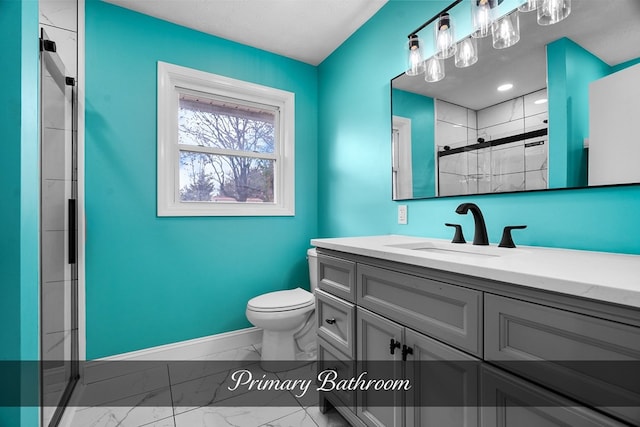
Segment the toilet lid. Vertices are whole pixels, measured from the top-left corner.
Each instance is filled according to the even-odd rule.
[[[314,303],[314,299],[313,294],[300,288],[295,289],[271,292],[252,298],[248,303],[248,309],[256,311],[284,311],[297,309],[307,307]]]

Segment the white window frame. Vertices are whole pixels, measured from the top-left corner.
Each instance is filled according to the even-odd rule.
[[[295,216],[295,126],[295,95],[290,92],[158,61],[158,99],[157,150],[157,216]],[[180,148],[199,152],[198,146],[188,147],[178,145],[178,113],[180,92],[194,91],[277,107],[280,111],[275,144],[274,181],[274,202],[253,203],[249,202],[182,202],[179,197],[179,156]]]

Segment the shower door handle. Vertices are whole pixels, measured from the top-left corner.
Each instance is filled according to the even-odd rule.
[[[77,244],[77,232],[76,234],[77,227],[76,220],[77,216],[76,199],[68,199],[68,263],[71,264],[76,264]]]

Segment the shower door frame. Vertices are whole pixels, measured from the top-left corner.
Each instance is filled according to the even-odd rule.
[[[78,173],[78,103],[75,79],[67,76],[62,62],[56,52],[55,43],[49,39],[41,28],[40,57],[40,194],[40,305],[40,377],[41,425],[51,427],[58,425],[79,379],[78,290]],[[55,180],[64,182],[62,207],[63,227],[63,264],[67,265],[62,282],[63,308],[70,310],[62,315],[63,323],[62,340],[69,339],[69,344],[63,343],[62,360],[47,359],[47,349],[45,342],[46,331],[45,326],[55,310],[51,310],[50,303],[45,306],[45,286],[51,287],[44,275],[46,261],[45,256],[50,256],[44,243],[45,223],[45,209],[52,209],[48,204],[55,204],[45,198],[45,185]],[[61,92],[62,108],[65,122],[62,129],[57,129],[58,134],[62,133],[63,165],[62,176],[61,180],[51,175],[44,176],[44,162],[52,160],[44,158],[46,144],[51,144],[50,138],[46,137],[46,131],[52,129],[45,126],[45,120],[49,115],[45,110],[45,103],[50,99],[45,95],[46,87],[43,81],[51,76]],[[47,378],[45,371],[48,365],[51,371],[55,371],[62,362],[63,376],[62,391],[53,393],[55,402],[51,402],[47,395]],[[55,403],[54,413],[45,411]],[[68,152],[66,143],[70,144]],[[68,337],[65,338],[68,327]]]

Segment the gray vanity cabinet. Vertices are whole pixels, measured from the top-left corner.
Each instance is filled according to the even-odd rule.
[[[640,328],[604,319],[492,294],[485,293],[485,359],[516,374],[534,379],[541,384],[587,404],[596,404],[603,399],[604,392],[613,405],[599,409],[636,424],[640,421],[640,376],[637,369],[629,370],[636,373],[636,378],[620,378],[618,383],[612,384],[612,370],[640,361]]]
[[[580,427],[640,425],[640,377],[619,375],[620,382],[613,385],[607,368],[618,368],[618,363],[640,363],[640,314],[635,310],[595,301],[537,291],[504,283],[345,253],[319,249],[319,290],[317,297],[319,312],[319,365],[338,364],[338,359],[358,363],[349,365],[354,376],[366,370],[369,378],[409,378],[412,389],[401,392],[358,391],[348,397],[329,394],[321,397],[321,408],[332,403],[354,426],[391,427],[541,427],[562,426]],[[604,394],[612,399],[610,405],[596,403]]]
[[[483,365],[482,369],[481,392],[482,399],[481,416],[481,426],[502,427],[623,427],[623,424],[587,408],[579,406],[574,402],[503,371]]]
[[[388,378],[403,378],[401,359],[401,344],[404,340],[404,329],[401,325],[359,307],[357,311],[357,354],[361,371],[366,372],[368,377],[373,379]],[[403,393],[399,392],[381,392],[371,390],[371,391],[358,391],[358,400],[357,415],[366,425],[374,427],[382,426],[393,427],[403,427],[404,410]],[[390,343],[399,343],[393,346],[393,355],[390,350]]]
[[[406,378],[411,380],[413,388],[406,393],[405,402],[405,426],[430,426],[473,427],[479,426],[478,386],[479,382],[479,362],[476,358],[431,338],[407,328],[405,332],[405,342],[412,351],[405,365]]]
[[[412,388],[407,391],[386,392],[376,391],[362,391],[358,393],[357,416],[369,426],[396,426],[477,427],[479,416],[477,401],[478,373],[478,359],[450,347],[413,330],[358,306],[357,311],[357,325],[359,370],[367,372],[370,378],[408,379]]]

